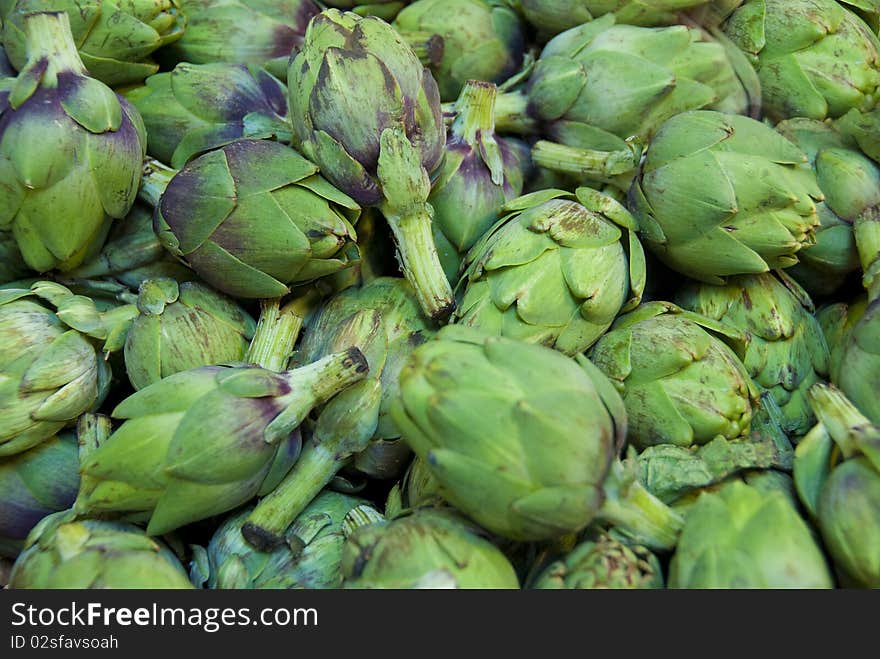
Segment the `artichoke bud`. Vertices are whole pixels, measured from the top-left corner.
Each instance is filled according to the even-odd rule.
[[[318,175],[317,167],[286,146],[273,141],[241,139],[193,159],[176,174],[154,165],[147,174],[141,194],[157,199],[155,227],[160,240],[168,250],[186,262],[204,281],[223,293],[240,298],[274,298],[284,296],[292,284],[306,283],[349,267],[344,248],[356,239],[354,223],[360,210],[357,204]]]
[[[570,355],[584,351],[604,333],[621,311],[638,303],[645,285],[644,257],[640,243],[632,231],[635,221],[621,204],[594,191],[579,188],[574,195],[558,190],[540,191],[513,200],[505,207],[510,212],[472,248],[467,257],[460,286],[464,287],[462,301],[456,314],[456,322],[489,333],[549,346]],[[622,217],[630,226],[619,226]]]
[[[179,284],[170,278],[144,281],[139,288],[138,303],[139,315],[134,319],[126,339],[124,356],[129,379],[136,390],[144,387],[172,374],[201,366],[244,361],[250,339],[254,337],[255,323],[251,316],[229,299],[198,283],[192,282]]]
[[[283,142],[291,141],[287,105],[287,90],[284,84],[259,67],[231,63],[191,64],[183,61],[171,71],[151,75],[144,86],[130,89],[125,96],[137,109],[143,118],[148,134],[147,150],[150,155],[176,168],[182,167],[193,157],[241,138],[277,139]]]
[[[678,22],[679,13],[706,3],[708,0],[616,0],[610,2],[606,0],[520,0],[520,5],[525,19],[536,28],[543,37],[552,37],[559,33],[610,13],[615,15],[618,23],[630,25],[647,26],[669,25]]]
[[[852,326],[845,338],[843,347],[840,353],[840,362],[837,368],[837,385],[864,415],[873,423],[880,423],[880,397],[876,394],[880,388],[880,299],[875,299],[868,304],[861,316]]]
[[[807,392],[813,384],[826,378],[829,370],[829,352],[808,295],[782,271],[778,277],[771,274],[744,275],[729,277],[725,285],[688,284],[679,290],[675,299],[684,308],[725,323],[743,332],[747,339],[742,361],[753,381],[771,396],[780,409],[782,429],[793,439],[804,435],[813,424],[814,417],[807,398]]]
[[[101,403],[109,387],[111,371],[100,350],[110,351],[119,348],[136,309],[133,305],[123,305],[100,311],[93,300],[74,294],[65,287],[53,282],[37,281],[28,289],[10,288],[0,291],[0,379],[0,456],[8,456],[33,447],[52,436],[69,422]]]
[[[37,271],[72,269],[100,251],[112,221],[125,216],[135,200],[146,143],[143,124],[136,110],[104,84],[88,75],[74,44],[67,13],[33,13],[25,18],[27,61],[7,96],[0,96],[0,229],[11,229],[26,265]]]
[[[796,265],[800,251],[815,244],[815,231],[819,225],[817,203],[824,199],[805,153],[770,127],[751,118],[709,111],[684,112],[666,121],[654,137],[629,192],[629,205],[638,219],[642,237],[652,252],[670,268],[698,280],[720,285],[728,275],[760,273]]]
[[[329,7],[348,10],[362,16],[375,16],[387,21],[392,21],[397,14],[408,4],[410,0],[329,0],[323,3],[323,4]]]
[[[489,0],[415,0],[396,16],[393,26],[408,41],[424,41],[424,35],[441,37],[443,45],[442,51],[430,63],[431,70],[438,84],[442,100],[449,101],[457,97],[466,81],[473,79],[497,83],[503,82],[520,68],[525,47],[524,37],[520,21],[515,11],[503,3]]]
[[[85,3],[68,0],[13,0],[3,24],[3,39],[11,61],[19,68],[26,62],[26,17],[30,12],[39,11],[66,12],[70,18],[72,34],[82,60],[90,75],[111,87],[138,83],[158,70],[158,65],[150,60],[150,55],[159,48],[175,42],[185,33],[187,21],[176,0],[134,0],[123,2],[116,0],[95,0]]]
[[[703,492],[690,509],[677,547],[671,561],[668,582],[669,588],[830,588],[834,585],[826,560],[809,527],[782,491],[764,491],[735,480],[714,492]]]
[[[549,565],[529,587],[537,589],[660,589],[664,587],[664,577],[658,558],[646,548],[638,545],[629,545],[609,532],[601,532],[593,539],[586,540],[565,556]]]
[[[75,499],[79,485],[78,458],[76,437],[70,433],[62,433],[26,451],[0,460],[0,495],[5,503],[0,515],[0,555],[15,558],[28,534],[38,521],[49,514],[69,508]]]
[[[207,64],[219,62],[253,65],[266,67],[277,77],[285,76],[289,56],[301,47],[307,26],[312,18],[320,12],[319,6],[312,0],[282,0],[268,4],[260,0],[178,0],[187,18],[186,33],[166,50],[175,61],[197,64]]]
[[[803,117],[820,120],[839,117],[852,109],[869,111],[876,101],[880,78],[880,41],[863,20],[834,0],[749,0],[740,4],[727,20],[723,28],[728,37],[750,57],[758,74],[763,91],[762,106],[767,117],[774,122],[791,117]]]
[[[730,327],[663,302],[651,302],[620,318],[610,331],[597,342],[589,357],[621,392],[628,420],[628,439],[638,450],[659,444],[671,444],[684,447],[706,444],[720,435],[727,439],[748,438],[754,403],[758,395],[745,368],[735,352],[725,341],[742,335]]]
[[[138,527],[128,524],[95,520],[75,521],[67,511],[44,518],[29,536],[24,549],[14,564],[8,588],[26,589],[189,589],[193,587],[177,557],[163,542],[149,537]]]
[[[349,536],[343,548],[341,565],[344,577],[344,587],[353,589],[412,588],[479,588],[518,589],[519,583],[515,571],[503,553],[474,528],[452,513],[425,509],[390,521],[362,526]]]
[[[227,518],[215,532],[203,555],[196,558],[191,566],[193,581],[212,589],[319,588],[339,588],[343,584],[340,564],[345,538],[360,524],[381,520],[381,515],[361,499],[326,490],[321,493],[296,519],[286,533],[288,542],[270,552],[259,551],[247,544],[241,534],[241,524],[252,509],[247,508]]]
[[[445,319],[454,309],[452,291],[441,267],[431,229],[432,207],[426,202],[430,189],[429,175],[439,166],[444,152],[445,132],[437,84],[415,54],[391,26],[379,19],[329,8],[310,22],[301,51],[290,61],[288,90],[294,144],[321,167],[323,175],[362,205],[380,207],[394,235],[403,272],[412,284],[428,317]],[[382,89],[383,93],[352,94],[352,90],[369,90]]]
[[[149,517],[148,532],[153,535],[165,533],[188,523],[230,510],[256,496],[269,476],[280,479],[273,467],[281,452],[291,451],[290,437],[311,409],[365,376],[367,364],[360,352],[353,348],[292,371],[277,373],[254,367],[207,366],[173,374],[138,391],[115,408],[113,415],[125,420],[109,439],[84,460],[81,470],[90,485],[80,491],[76,509],[82,513],[146,513]],[[297,433],[292,448],[299,447]],[[207,435],[213,439],[208,445],[204,440]]]
[[[467,82],[456,105],[457,114],[447,138],[447,149],[443,163],[435,174],[432,189],[428,200],[434,210],[433,228],[439,256],[450,282],[457,283],[462,257],[496,222],[504,204],[522,193],[526,167],[529,160],[528,146],[517,140],[499,137],[495,134],[494,119],[494,102],[496,91],[494,84],[471,80]]]

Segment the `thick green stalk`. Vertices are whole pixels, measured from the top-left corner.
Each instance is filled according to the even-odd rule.
[[[438,66],[443,57],[445,49],[445,42],[441,35],[428,31],[409,31],[405,32],[399,32],[401,36],[408,44],[424,66]]]
[[[157,206],[165,190],[170,182],[179,171],[171,168],[152,158],[147,158],[144,162],[141,184],[138,193],[140,199],[154,207]]]
[[[305,447],[295,466],[296,478],[287,478],[271,493],[263,498],[242,527],[242,533],[247,542],[260,551],[270,551],[284,541],[284,537],[291,520],[291,511],[304,509],[331,480],[341,465],[336,453],[325,445],[309,442]]]
[[[45,58],[48,61],[44,79],[54,80],[60,71],[70,71],[83,75],[87,75],[86,69],[80,57],[72,36],[69,18],[65,12],[41,12],[29,14],[25,18],[26,50],[30,64]]]
[[[633,171],[638,165],[641,154],[641,147],[637,144],[627,142],[627,148],[613,151],[605,151],[572,147],[544,140],[538,140],[532,148],[532,158],[536,165],[548,169],[573,175],[577,177],[610,181],[614,177]]]
[[[502,133],[514,133],[524,135],[535,134],[538,130],[538,122],[528,114],[528,97],[520,91],[498,93],[495,102],[495,128]]]
[[[307,310],[302,299],[298,298],[282,307],[278,298],[261,300],[261,313],[246,356],[246,362],[270,370],[278,372],[286,369],[305,320],[304,314]]]

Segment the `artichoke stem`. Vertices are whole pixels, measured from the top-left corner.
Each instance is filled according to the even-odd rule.
[[[78,419],[76,428],[77,430],[78,450],[79,458],[81,464],[109,437],[112,431],[112,426],[110,418],[105,415],[89,413],[83,415]]]
[[[872,463],[880,464],[880,428],[873,425],[837,387],[818,382],[810,388],[808,395],[811,406],[819,421],[825,428],[845,458],[849,459],[861,453],[865,454]]]
[[[494,112],[496,93],[496,88],[493,83],[473,80],[467,82],[462,91],[457,107],[458,114],[453,123],[453,132],[468,144],[475,144],[479,135],[491,136],[495,129],[495,119]]]
[[[310,442],[305,447],[302,454],[290,472],[274,491],[262,499],[249,516],[241,529],[243,536],[248,543],[260,551],[268,552],[282,543],[287,529],[290,525],[335,475],[342,464],[332,446]]]
[[[417,206],[407,214],[397,214],[386,206],[382,209],[395,238],[401,267],[406,277],[412,285],[422,308],[430,319],[441,320],[446,318],[456,309],[451,287],[440,262],[432,232],[432,210],[429,204],[425,203]]]
[[[880,206],[873,206],[862,213],[856,220],[854,224],[854,231],[856,243],[863,268],[863,284],[868,293],[869,302],[880,298]]]
[[[278,372],[286,369],[304,322],[304,318],[296,300],[281,308],[280,299],[266,299],[261,301],[261,311],[257,326],[246,356],[246,361],[266,369]]]
[[[648,491],[638,479],[626,473],[626,468],[618,461],[612,468],[605,482],[606,498],[598,514],[599,518],[611,523],[640,543],[653,550],[671,550],[675,547],[684,522],[681,516]]]
[[[28,14],[25,19],[26,50],[29,62],[33,63],[45,58],[49,61],[47,73],[56,75],[60,71],[70,71],[87,76],[87,71],[80,57],[72,35],[69,18],[66,12],[39,12]]]
[[[528,97],[520,92],[497,93],[495,100],[494,113],[496,130],[503,133],[514,133],[522,135],[529,135],[538,132],[538,123],[528,114]]]
[[[532,158],[536,165],[544,168],[585,178],[605,180],[632,171],[638,166],[641,150],[635,143],[627,143],[627,148],[613,151],[606,151],[576,148],[540,139],[533,147]]]
[[[138,193],[139,198],[153,207],[157,206],[165,190],[178,171],[163,164],[157,160],[150,158],[146,158],[143,167],[141,183]]]
[[[442,60],[445,49],[445,41],[441,35],[428,31],[406,31],[400,33],[402,37],[408,44],[424,66],[430,67],[439,65]]]

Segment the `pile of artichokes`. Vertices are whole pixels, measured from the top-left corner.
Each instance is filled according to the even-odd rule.
[[[0,0],[0,563],[7,588],[402,589],[879,588],[880,569],[880,3],[839,0],[86,0]]]

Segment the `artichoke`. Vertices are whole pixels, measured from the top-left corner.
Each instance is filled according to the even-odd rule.
[[[871,111],[863,112],[856,109],[851,110],[833,123],[834,127],[843,134],[854,140],[862,151],[876,162],[880,162],[880,107]]]
[[[834,0],[744,0],[726,21],[723,28],[728,37],[748,55],[758,73],[762,89],[764,114],[774,122],[791,117],[803,117],[821,120],[839,117],[852,109],[870,110],[876,101],[880,82],[880,40],[860,18]]]
[[[349,265],[344,249],[356,237],[352,223],[357,219],[359,208],[355,202],[329,184],[318,173],[318,168],[288,147],[273,141],[243,139],[207,153],[191,161],[174,175],[156,162],[140,193],[156,205],[155,227],[161,242],[171,253],[182,259],[207,283],[221,292],[240,298],[278,298],[288,293],[290,284],[307,282],[338,271]]]
[[[732,482],[716,492],[703,492],[689,511],[675,553],[671,560],[668,581],[669,588],[737,588],[741,589],[832,588],[833,581],[824,556],[809,527],[786,496],[781,491],[763,491],[741,482]]]
[[[188,19],[186,33],[166,50],[175,61],[196,64],[223,62],[267,67],[274,76],[281,78],[285,76],[289,55],[300,47],[309,21],[321,11],[313,0],[177,0]]]
[[[600,532],[593,538],[582,542],[572,551],[543,570],[530,587],[536,589],[663,589],[664,577],[658,558],[647,549],[638,545],[629,546],[608,532]]]
[[[360,527],[348,537],[343,548],[342,563],[345,588],[354,589],[448,588],[465,589],[519,589],[519,582],[513,567],[503,553],[488,540],[480,531],[452,513],[442,511],[423,509],[387,522],[381,522]]]
[[[28,60],[8,94],[0,90],[0,230],[11,230],[26,264],[34,270],[71,269],[101,249],[112,219],[124,217],[135,201],[146,142],[143,125],[136,110],[104,84],[88,76],[73,42],[67,13],[35,13],[25,19]]]
[[[504,204],[521,194],[529,158],[528,147],[522,141],[496,136],[494,128],[494,102],[496,91],[494,84],[468,80],[456,105],[457,115],[447,136],[446,153],[443,163],[437,172],[428,201],[434,210],[434,238],[441,263],[450,282],[457,282],[463,256],[496,222]]]
[[[138,390],[175,373],[203,366],[244,361],[250,339],[254,337],[255,323],[251,316],[231,300],[196,282],[179,284],[171,279],[146,280],[140,287],[138,301],[139,314],[133,321],[125,341],[124,354],[126,370],[132,386]]]
[[[7,288],[0,291],[0,457],[9,456],[31,448],[52,437],[67,424],[102,401],[109,386],[110,370],[100,350],[119,349],[124,339],[124,331],[137,310],[131,305],[123,305],[101,313],[91,299],[75,295],[66,288],[55,283],[41,281],[28,288]]]
[[[159,66],[149,59],[153,52],[180,39],[186,28],[187,21],[176,0],[12,0],[9,11],[3,19],[3,41],[10,60],[20,70],[28,60],[26,30],[26,15],[36,11],[66,12],[70,20],[72,36],[80,57],[90,76],[112,87],[140,82],[157,71]]]
[[[495,336],[486,336],[471,328],[453,325],[443,328],[434,339],[418,347],[401,370],[399,398],[393,403],[392,416],[403,436],[437,480],[441,496],[491,532],[515,540],[546,540],[581,531],[597,517],[613,523],[651,547],[673,547],[680,519],[640,486],[634,475],[615,459],[626,438],[626,416],[622,402],[609,381],[581,355],[575,361],[549,348]]]
[[[683,310],[666,302],[651,302],[620,318],[608,333],[597,342],[590,353],[591,360],[609,379],[622,397],[628,420],[628,441],[640,450],[653,445],[668,444],[685,447],[705,444],[717,437],[735,439],[748,437],[753,410],[758,394],[735,349],[741,353],[745,335],[723,323]]]
[[[349,10],[360,15],[367,16],[375,16],[387,21],[392,21],[397,14],[407,5],[409,4],[410,0],[324,0],[321,4],[334,8]]]
[[[13,566],[9,584],[9,589],[189,589],[193,587],[179,561],[172,551],[161,541],[147,536],[135,525],[96,520],[75,521],[64,511],[44,519],[29,536],[25,548]]]
[[[518,0],[522,11],[527,21],[537,28],[544,35],[552,36],[591,21],[612,12],[619,23],[642,26],[656,26],[676,23],[679,12],[704,4],[710,0]]]
[[[829,349],[829,380],[835,384],[839,383],[842,358],[849,341],[852,328],[864,314],[868,303],[866,296],[862,295],[848,303],[840,302],[828,305],[819,310],[816,315]]]
[[[500,95],[495,108],[498,130],[536,131],[545,138],[534,145],[532,156],[537,165],[576,176],[579,180],[611,181],[625,187],[639,162],[642,143],[650,139],[664,121],[682,112],[704,108],[733,113],[746,113],[756,101],[750,80],[741,81],[730,59],[729,50],[698,29],[679,25],[657,29],[616,24],[612,13],[561,33],[545,46],[523,90]]]
[[[327,490],[321,493],[298,517],[286,535],[287,543],[269,553],[258,551],[245,542],[241,534],[241,525],[251,510],[247,508],[227,518],[215,532],[206,550],[199,548],[195,551],[191,572],[194,584],[203,584],[212,589],[329,589],[342,587],[343,576],[340,567],[345,539],[359,525],[373,522],[383,517],[364,500]]]
[[[880,540],[880,427],[868,421],[841,392],[832,386],[817,384],[810,391],[810,397],[819,421],[797,448],[794,474],[796,487],[802,502],[817,522],[826,546],[836,567],[848,584],[871,588],[880,588],[880,554],[876,551]]]
[[[880,347],[880,297],[869,304],[862,315],[845,336],[843,346],[840,350],[836,384],[872,423],[880,424]]]
[[[81,462],[82,482],[74,510],[82,514],[133,514],[149,520],[147,530],[150,535],[163,534],[194,521],[232,510],[261,492],[268,492],[283,478],[299,454],[300,442],[299,425],[312,408],[365,376],[367,368],[362,354],[354,348],[301,368],[279,373],[256,367],[207,366],[170,375],[128,397],[113,410],[114,417],[125,421],[110,437]]]
[[[383,20],[330,9],[317,16],[309,25],[301,51],[291,60],[288,78],[289,102],[294,141],[298,148],[321,167],[323,175],[363,206],[379,206],[395,236],[402,270],[413,286],[423,308],[430,318],[448,317],[454,307],[451,289],[439,262],[431,230],[432,207],[426,202],[430,191],[429,174],[438,167],[443,157],[445,136],[437,84],[402,38]]]
[[[428,63],[437,82],[442,100],[451,101],[458,97],[465,83],[471,79],[497,83],[503,82],[521,67],[525,42],[520,21],[516,13],[501,0],[416,0],[398,14],[392,26],[411,44],[421,44],[432,38],[440,38],[440,52],[433,59],[428,52]]]
[[[760,273],[797,264],[800,249],[814,245],[819,219],[816,205],[823,197],[805,154],[772,128],[750,118],[707,111],[684,112],[666,122],[652,141],[629,193],[629,205],[639,220],[642,240],[669,267],[685,275],[708,283],[721,284],[727,275]]]
[[[123,286],[136,291],[144,280],[158,278],[171,278],[181,283],[193,280],[196,275],[163,247],[153,228],[153,209],[143,202],[137,202],[126,217],[115,223],[100,253],[92,259],[65,273],[64,279],[74,284],[85,285],[85,280],[108,282],[114,280]]]
[[[307,364],[348,346],[356,346],[363,352],[369,365],[369,376],[332,400],[319,411],[313,435],[305,444],[302,456],[281,485],[260,502],[244,527],[245,537],[257,547],[263,549],[275,546],[281,541],[284,530],[343,466],[375,479],[391,479],[400,474],[410,453],[406,444],[400,441],[400,431],[389,416],[389,407],[398,394],[398,380],[401,367],[410,354],[434,332],[422,313],[411,287],[405,279],[383,277],[357,288],[349,288],[330,299],[309,322],[298,355]]]
[[[813,314],[814,308],[808,295],[793,281],[782,274],[780,279],[769,273],[730,277],[723,286],[694,283],[687,284],[677,292],[675,300],[682,307],[726,324],[742,332],[746,338],[742,361],[753,381],[764,390],[768,391],[781,411],[782,429],[795,439],[805,434],[813,425],[814,417],[807,398],[807,392],[813,384],[826,378],[829,370],[829,353],[820,325]]]
[[[0,498],[3,502],[3,507],[0,511],[0,556],[16,558],[29,531],[46,515],[69,508],[75,499],[79,484],[77,440],[74,434],[65,432],[27,451],[0,460]]]
[[[839,288],[849,274],[859,268],[860,263],[852,225],[860,226],[867,218],[880,213],[880,167],[862,154],[851,140],[845,138],[827,123],[809,119],[790,119],[782,122],[775,128],[806,153],[816,174],[819,187],[826,200],[817,206],[820,225],[815,233],[816,245],[799,253],[799,263],[788,270],[789,274],[813,294],[829,295]]]
[[[619,312],[633,308],[639,303],[645,282],[645,263],[642,248],[635,234],[636,222],[625,208],[611,198],[589,188],[580,188],[573,194],[557,190],[541,191],[510,201],[505,208],[509,213],[468,254],[461,283],[465,290],[456,315],[456,323],[477,328],[487,333],[546,345],[570,355],[582,352],[594,343],[610,326]]]
[[[145,85],[128,90],[125,95],[143,117],[148,136],[147,151],[151,156],[176,168],[182,167],[195,156],[243,137],[259,139],[273,137],[290,142],[286,86],[264,70],[239,64],[217,63],[199,65],[180,63],[172,71],[149,76]]]

